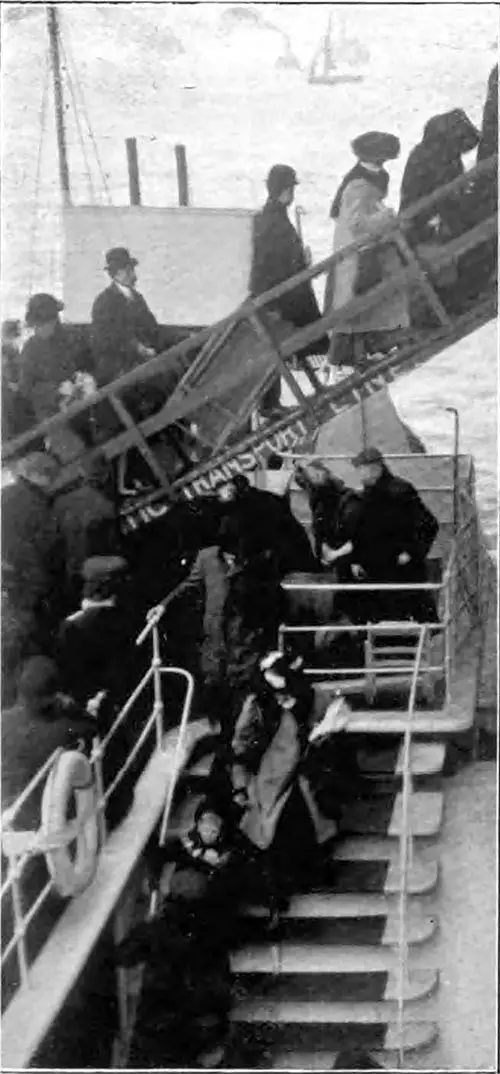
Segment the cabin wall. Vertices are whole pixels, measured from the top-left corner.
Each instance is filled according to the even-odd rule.
[[[64,209],[64,229],[63,292],[66,319],[77,324],[89,323],[93,300],[110,282],[104,267],[105,251],[114,246],[126,246],[138,260],[138,285],[159,323],[180,327],[205,326],[227,317],[247,297],[251,258],[253,212],[246,210],[219,210],[212,209],[84,206]]]

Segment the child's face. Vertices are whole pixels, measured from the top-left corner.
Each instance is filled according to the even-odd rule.
[[[209,811],[205,811],[199,818],[197,826],[200,838],[206,846],[210,846],[216,843],[220,835],[222,828],[222,820],[215,812]]]

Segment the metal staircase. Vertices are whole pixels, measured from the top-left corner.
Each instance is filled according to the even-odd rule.
[[[374,748],[379,728],[375,719],[369,751],[357,758],[364,771],[366,792],[347,810],[337,849],[325,857],[317,878],[305,877],[303,889],[294,895],[275,935],[266,932],[262,909],[242,907],[242,913],[252,918],[253,934],[246,925],[246,945],[233,953],[234,1000],[230,1052],[226,1059],[227,1065],[255,1069],[331,1069],[340,1049],[366,1049],[387,1065],[408,1066],[413,1051],[433,1044],[438,1034],[432,1000],[440,977],[432,956],[432,940],[438,926],[436,914],[427,909],[428,896],[437,887],[438,862],[421,855],[418,848],[440,833],[444,795],[434,787],[443,770],[445,750],[443,744],[412,739],[417,677],[414,673],[405,732],[395,750]],[[422,629],[419,646],[421,656],[425,633]]]
[[[358,241],[256,299],[247,301],[227,319],[192,336],[99,390],[88,401],[76,403],[3,446],[3,462],[8,465],[33,448],[41,436],[61,464],[53,492],[61,491],[89,478],[96,460],[114,461],[132,448],[142,455],[151,476],[151,484],[133,502],[121,501],[122,514],[132,513],[149,503],[203,494],[224,481],[250,458],[259,459],[271,450],[286,450],[315,436],[319,424],[373,393],[495,317],[496,295],[493,282],[463,313],[452,318],[446,311],[429,279],[443,267],[456,264],[459,258],[496,239],[497,215],[480,220],[465,233],[424,258],[417,257],[404,240],[404,225],[427,206],[438,208],[441,198],[460,192],[465,186],[497,170],[494,158],[415,205],[398,219],[391,238],[400,252],[401,270],[337,311],[331,311],[306,328],[294,329],[273,312],[274,302],[299,284],[320,279],[347,256],[367,245],[367,239]],[[403,285],[418,291],[430,310],[436,328],[409,331],[407,339],[387,355],[331,385],[322,383],[314,363],[299,354],[305,347],[311,351],[322,336],[355,328],[357,316],[373,307]],[[279,420],[258,414],[263,395],[277,374],[287,385],[295,402]],[[163,386],[166,401],[160,409],[136,420],[129,389],[146,389],[148,385]],[[81,439],[82,424],[87,427],[87,435]]]

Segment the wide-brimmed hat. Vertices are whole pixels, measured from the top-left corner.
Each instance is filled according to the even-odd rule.
[[[35,327],[49,323],[57,318],[64,307],[63,303],[50,294],[44,293],[38,293],[31,297],[28,302],[26,310],[25,321],[28,327]]]
[[[277,197],[285,191],[299,184],[296,172],[291,166],[281,164],[277,164],[271,167],[266,180],[267,189],[271,197]]]
[[[380,450],[375,445],[364,449],[352,459],[352,465],[355,467],[359,467],[372,464],[384,464],[384,458]]]
[[[359,160],[369,163],[377,163],[396,159],[399,156],[401,147],[399,138],[393,134],[377,131],[369,131],[355,138],[351,144],[352,150]]]
[[[87,559],[84,563],[81,571],[83,579],[86,583],[92,583],[106,581],[124,574],[127,568],[127,562],[123,557],[117,556],[94,556]]]
[[[139,263],[137,259],[132,256],[127,248],[123,247],[116,247],[108,250],[105,255],[105,269],[110,275],[114,275],[116,272],[128,267],[135,267]]]

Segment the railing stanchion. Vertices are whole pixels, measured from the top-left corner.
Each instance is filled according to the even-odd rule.
[[[16,946],[16,950],[22,986],[29,987],[29,975],[26,952],[25,939],[25,926],[23,918],[21,895],[19,883],[20,875],[21,871],[19,865],[20,859],[16,857],[12,865],[12,900],[14,915],[14,922],[15,932],[18,937],[18,942]]]
[[[102,762],[102,747],[99,737],[93,738],[92,753],[92,759],[94,762],[94,768],[97,793],[98,824],[101,848],[104,844],[107,836],[107,828],[105,812],[105,795]]]
[[[161,748],[163,742],[164,724],[164,709],[162,688],[161,681],[161,668],[160,645],[158,623],[156,622],[153,627],[152,635],[153,637],[153,659],[152,663],[153,671],[154,695],[154,708],[156,719],[157,748]]]

